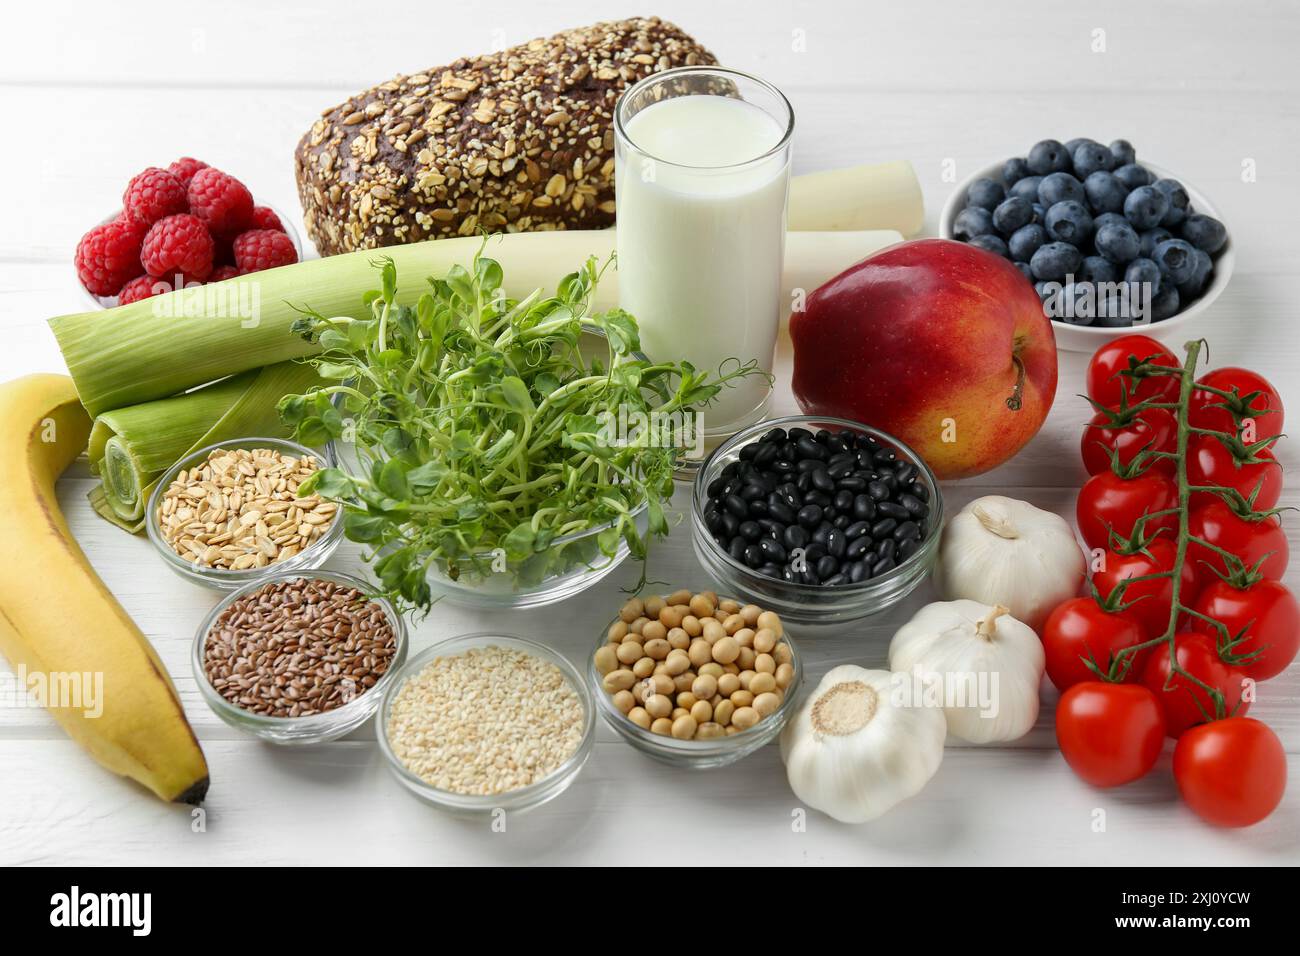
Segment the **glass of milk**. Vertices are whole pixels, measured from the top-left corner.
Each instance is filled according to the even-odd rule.
[[[744,73],[712,67],[685,67],[654,74],[625,91],[615,108],[617,255],[620,306],[638,319],[642,350],[650,359],[688,360],[699,370],[713,373],[751,362],[771,373],[783,303],[781,282],[794,115],[787,98],[774,86]],[[703,414],[703,446],[707,446],[763,418],[771,388],[769,376],[749,375],[724,388]]]

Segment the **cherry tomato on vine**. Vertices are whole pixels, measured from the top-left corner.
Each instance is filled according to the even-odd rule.
[[[1175,676],[1165,689],[1170,670],[1169,648],[1167,643],[1153,647],[1142,676],[1142,683],[1155,694],[1165,715],[1166,734],[1177,739],[1189,729],[1217,716],[1213,701],[1204,689],[1180,676]],[[1242,700],[1244,673],[1221,658],[1215,637],[1197,631],[1180,631],[1175,636],[1178,664],[1181,669],[1224,695],[1225,715],[1245,715],[1250,702]]]
[[[1257,681],[1267,680],[1284,671],[1300,652],[1300,605],[1290,590],[1276,581],[1261,580],[1241,590],[1221,579],[1207,585],[1191,606],[1196,611],[1224,624],[1230,637],[1235,639],[1244,632],[1245,641],[1232,648],[1232,654],[1239,656],[1258,651],[1258,655],[1235,666],[1247,676]],[[1203,619],[1191,618],[1189,626],[1195,630],[1217,636],[1219,631]]]
[[[1111,452],[1117,452],[1121,465],[1129,465],[1136,454],[1144,448],[1148,448],[1153,452],[1175,452],[1177,443],[1177,423],[1172,413],[1164,409],[1152,408],[1133,412],[1125,424],[1114,423],[1114,414],[1099,410],[1085,428],[1081,442],[1081,455],[1085,468],[1091,476],[1111,470]],[[1175,463],[1170,459],[1154,459],[1148,473],[1174,475]]]
[[[1116,339],[1099,348],[1090,361],[1086,374],[1087,392],[1092,399],[1108,407],[1118,406],[1126,388],[1129,406],[1147,400],[1170,402],[1177,400],[1180,388],[1179,376],[1174,375],[1152,375],[1139,378],[1135,388],[1131,378],[1118,374],[1130,366],[1130,356],[1140,361],[1150,357],[1153,364],[1176,369],[1182,367],[1179,359],[1161,343],[1147,336],[1131,334]]]
[[[1226,827],[1250,826],[1268,817],[1283,799],[1287,778],[1287,758],[1279,738],[1268,726],[1253,718],[1233,717],[1192,728],[1179,739],[1173,754],[1173,771],[1180,794],[1191,809],[1207,822]]]
[[[1265,511],[1274,507],[1279,499],[1283,481],[1282,470],[1270,449],[1264,448],[1254,452],[1255,463],[1244,463],[1222,442],[1214,436],[1195,435],[1188,443],[1186,467],[1188,480],[1191,485],[1214,485],[1234,489],[1248,501],[1258,485],[1259,489],[1253,503],[1254,511]],[[1219,498],[1211,492],[1198,492],[1191,495],[1191,507],[1199,507]]]
[[[1046,671],[1053,684],[1062,692],[1079,683],[1098,680],[1097,675],[1087,667],[1085,661],[1090,659],[1106,673],[1119,651],[1142,642],[1145,638],[1143,629],[1128,616],[1106,611],[1091,597],[1076,597],[1062,603],[1053,610],[1043,625],[1042,638],[1045,653]],[[1137,681],[1142,674],[1146,655],[1144,651],[1130,656],[1124,682]]]
[[[1096,787],[1114,787],[1139,779],[1152,769],[1161,752],[1165,730],[1161,709],[1153,693],[1141,684],[1117,684],[1097,681],[1074,684],[1062,696],[1056,709],[1055,722],[1058,745],[1066,761],[1078,776]]]
[[[1081,535],[1089,548],[1108,548],[1110,529],[1123,538],[1130,537],[1138,518],[1175,508],[1178,500],[1176,486],[1169,477],[1148,471],[1133,478],[1125,479],[1108,470],[1088,479],[1080,491],[1076,505],[1076,516]],[[1175,513],[1148,520],[1143,525],[1145,535],[1152,536],[1161,528],[1176,531],[1179,519]]]
[[[1092,582],[1103,599],[1107,599],[1123,580],[1171,570],[1176,560],[1176,545],[1164,535],[1148,544],[1144,552],[1124,554],[1109,549],[1101,556],[1102,566],[1092,573]],[[1125,588],[1122,603],[1133,605],[1118,613],[1139,625],[1146,641],[1167,631],[1171,613],[1173,589],[1172,577],[1166,577],[1137,582]],[[1197,576],[1184,560],[1180,586],[1180,602],[1188,606],[1195,596]]]
[[[1254,569],[1258,564],[1260,573],[1268,580],[1280,580],[1286,571],[1289,560],[1289,546],[1278,515],[1270,515],[1256,520],[1239,516],[1220,497],[1192,510],[1189,519],[1189,534],[1225,550],[1239,558],[1247,568]],[[1229,571],[1222,556],[1191,540],[1186,559],[1196,569],[1199,581],[1219,580],[1213,569],[1225,574]]]
[[[1236,367],[1222,367],[1211,371],[1197,379],[1197,383],[1228,392],[1235,390],[1241,398],[1256,392],[1260,393],[1245,405],[1244,411],[1248,411],[1254,423],[1254,435],[1248,441],[1262,440],[1283,433],[1284,409],[1279,393],[1264,377],[1252,371]],[[1226,400],[1203,390],[1193,390],[1188,411],[1189,424],[1194,427],[1236,433],[1237,426],[1233,416],[1227,408],[1221,406]]]

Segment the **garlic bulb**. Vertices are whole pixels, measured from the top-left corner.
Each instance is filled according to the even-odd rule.
[[[942,533],[935,580],[939,595],[946,600],[965,599],[1007,607],[1013,617],[1038,631],[1056,605],[1078,594],[1085,577],[1085,558],[1068,523],[1061,517],[1019,500],[1001,496],[986,496],[974,500],[949,520]]]
[[[907,676],[842,664],[828,672],[781,733],[781,752],[792,790],[802,802],[844,823],[871,821],[921,789],[936,771],[942,759],[946,726],[941,712],[934,708],[898,706],[895,685]]]
[[[1041,642],[1033,630],[1007,613],[1007,607],[986,605],[971,601],[934,602],[922,608],[894,636],[889,647],[889,665],[893,671],[905,671],[914,675],[909,688],[912,704],[942,708],[949,733],[973,743],[1015,740],[1033,727],[1039,711],[1039,686],[1046,662]]]

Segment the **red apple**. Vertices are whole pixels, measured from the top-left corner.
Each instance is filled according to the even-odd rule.
[[[1058,381],[1054,334],[1032,284],[1006,259],[965,243],[925,238],[892,246],[860,262],[818,288],[789,320],[794,350],[793,391],[805,413],[843,417],[872,425],[902,440],[921,456],[941,479],[968,477],[992,469],[1018,452],[1038,432],[1052,403]]]

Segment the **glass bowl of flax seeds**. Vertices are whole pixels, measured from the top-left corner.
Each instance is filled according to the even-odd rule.
[[[408,641],[404,620],[389,601],[369,594],[369,586],[359,578],[333,571],[319,570],[279,573],[232,592],[210,612],[199,627],[193,645],[192,661],[195,680],[207,704],[227,724],[273,744],[317,744],[341,737],[368,721],[379,707],[384,694],[406,658]]]

